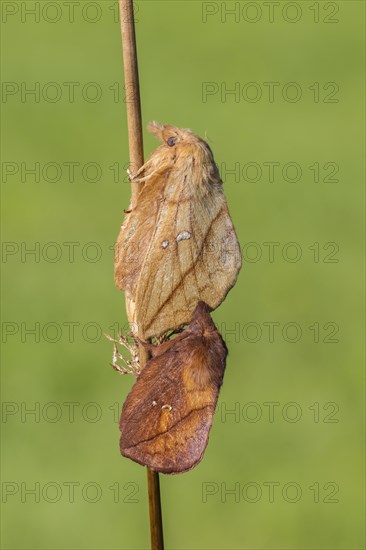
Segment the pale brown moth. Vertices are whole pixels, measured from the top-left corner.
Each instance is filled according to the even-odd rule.
[[[202,139],[189,130],[151,122],[147,128],[163,142],[150,156],[144,165],[130,179],[141,186],[136,205],[131,211],[127,211],[116,245],[115,256],[115,281],[118,288],[126,292],[129,320],[136,336],[146,340],[189,323],[198,301],[203,300],[213,309],[218,307],[234,284],[241,267],[241,253],[222,188],[222,182],[209,145]]]
[[[121,454],[153,470],[165,473],[179,473],[192,469],[202,458],[206,447],[220,388],[222,383],[226,363],[227,349],[209,314],[209,309],[205,303],[199,302],[196,308],[191,322],[185,330],[173,339],[157,346],[145,344],[153,356],[137,376],[137,380],[124,403],[120,421],[121,436],[120,441]]]

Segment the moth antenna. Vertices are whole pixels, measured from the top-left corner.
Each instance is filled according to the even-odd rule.
[[[164,125],[161,124],[155,121],[152,121],[148,123],[147,127],[148,131],[154,135],[159,139],[163,141],[163,135]]]
[[[147,126],[147,127],[149,130],[153,128],[160,129],[162,129],[163,125],[154,120],[155,121],[150,121]]]

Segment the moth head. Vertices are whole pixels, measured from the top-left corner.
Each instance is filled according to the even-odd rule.
[[[197,304],[192,316],[192,319],[189,327],[191,331],[200,334],[208,334],[212,332],[216,332],[216,328],[210,314],[211,309],[204,301],[199,301]]]
[[[170,125],[163,125],[156,122],[150,122],[148,126],[148,130],[164,143],[150,155],[150,164],[152,168],[159,169],[160,175],[166,170],[170,170],[173,165],[176,171],[189,170],[194,177],[192,179],[199,184],[203,182],[217,186],[221,186],[222,181],[210,147],[204,140],[188,129],[183,129]]]
[[[148,124],[148,130],[160,140],[164,142],[167,147],[174,147],[178,142],[182,140],[182,136],[179,134],[181,133],[179,129],[173,126],[169,125],[163,125],[153,121]]]
[[[191,130],[179,128],[168,124],[163,125],[153,121],[148,124],[148,130],[159,139],[163,142],[163,146],[180,152],[187,151],[191,151],[195,150],[209,157],[213,162],[213,155],[211,149],[207,143],[193,132]]]

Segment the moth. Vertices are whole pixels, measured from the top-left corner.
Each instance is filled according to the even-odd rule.
[[[169,330],[184,326],[189,322],[198,301],[204,301],[212,310],[218,307],[235,283],[241,267],[241,255],[239,245],[223,191],[221,178],[209,145],[190,130],[151,122],[147,128],[163,142],[150,156],[145,163],[130,179],[141,185],[135,208],[127,212],[117,240],[115,251],[115,281],[118,288],[126,293],[128,317],[136,335],[144,340],[161,335]]]
[[[220,388],[222,384],[226,363],[227,349],[224,341],[212,321],[208,307],[204,302],[199,302],[194,312],[192,320],[188,327],[175,338],[157,346],[144,343],[153,356],[140,373],[123,406],[120,421],[121,436],[120,441],[121,454],[156,471],[166,473],[180,473],[191,469],[201,461],[206,447]]]

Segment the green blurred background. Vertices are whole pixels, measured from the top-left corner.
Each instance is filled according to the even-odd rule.
[[[144,128],[150,119],[187,127],[208,138],[224,178],[226,195],[244,253],[244,265],[237,284],[213,316],[230,349],[224,385],[204,461],[190,473],[160,477],[167,549],[364,549],[363,530],[363,268],[363,165],[364,3],[359,1],[274,3],[249,2],[151,1],[136,2],[136,19]],[[128,153],[120,31],[116,16],[117,3],[108,0],[95,2],[22,2],[2,2],[2,136],[2,236],[3,242],[2,337],[2,437],[2,546],[7,549],[140,549],[149,547],[146,477],[144,469],[119,455],[118,411],[133,381],[117,375],[109,366],[112,348],[102,335],[126,324],[123,295],[113,287],[113,249],[130,191],[125,175]],[[158,145],[153,137],[145,133],[145,156]],[[39,162],[40,176],[25,172]],[[273,82],[274,96],[269,97],[269,82]],[[268,163],[276,163],[271,179]],[[35,96],[24,93],[34,87]],[[238,95],[224,93],[235,88]]]

